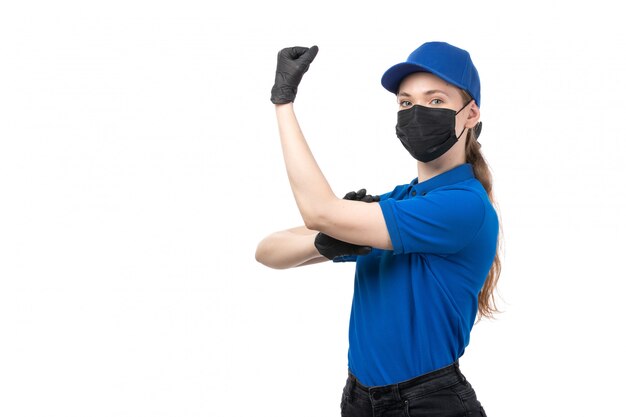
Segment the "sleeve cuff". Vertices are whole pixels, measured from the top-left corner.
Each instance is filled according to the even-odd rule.
[[[393,247],[393,254],[404,254],[404,247],[398,227],[396,219],[395,210],[395,200],[391,199],[387,199],[379,203],[385,220],[388,231]]]

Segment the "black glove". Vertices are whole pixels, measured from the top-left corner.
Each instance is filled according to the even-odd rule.
[[[366,255],[370,253],[372,248],[368,246],[357,245],[339,240],[320,232],[317,235],[314,242],[316,248],[320,254],[329,259],[332,260],[336,257],[348,255]],[[380,201],[380,196],[375,196],[367,195],[365,189],[362,189],[357,192],[351,191],[344,196],[344,199],[357,201],[370,202]]]
[[[376,202],[380,201],[380,196],[376,195],[375,196],[369,195],[366,194],[366,189],[362,189],[357,192],[352,191],[348,193],[343,197],[345,198],[343,199],[360,201],[369,203],[372,202]]]
[[[278,54],[277,65],[275,77],[275,83],[271,91],[271,101],[275,104],[286,104],[284,103],[294,102],[298,87],[303,75],[308,69],[310,64],[314,59],[318,52],[318,46],[312,46],[311,48],[301,47],[291,47],[282,49]]]
[[[316,248],[320,254],[329,259],[332,260],[337,257],[349,255],[366,255],[370,253],[372,248],[368,246],[362,246],[353,244],[336,239],[320,232],[316,236],[314,243]]]

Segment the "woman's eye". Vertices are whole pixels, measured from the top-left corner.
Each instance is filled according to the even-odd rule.
[[[409,101],[405,100],[401,100],[399,103],[401,107],[411,107],[412,105],[413,104]]]
[[[443,100],[435,98],[431,100],[430,104],[439,105],[439,104],[443,104]]]

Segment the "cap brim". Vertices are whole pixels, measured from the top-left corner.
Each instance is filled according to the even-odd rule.
[[[403,79],[410,74],[417,72],[426,72],[434,74],[445,81],[458,87],[459,88],[464,89],[464,87],[460,86],[439,72],[428,67],[406,62],[395,65],[389,68],[382,76],[381,81],[383,87],[394,94],[398,93],[399,86]]]

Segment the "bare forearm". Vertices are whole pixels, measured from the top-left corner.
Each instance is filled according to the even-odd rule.
[[[284,160],[291,188],[298,208],[308,230],[315,230],[345,243],[388,249],[391,245],[384,218],[379,203],[365,204],[361,202],[337,198],[320,169],[305,139],[295,115],[293,102],[302,77],[317,54],[318,49],[315,45],[310,48],[300,47],[283,48],[278,55],[275,81],[272,91],[271,101],[275,106]],[[294,254],[296,261],[304,260],[303,264],[314,262],[320,258],[303,259],[314,254],[310,253],[315,238],[307,242],[300,252],[288,252]]]
[[[298,207],[305,224],[310,228],[315,228],[324,212],[337,198],[320,169],[302,133],[293,108],[293,103],[275,106],[283,155],[290,184]]]
[[[257,247],[255,256],[257,261],[271,268],[278,269],[285,269],[313,263],[322,262],[326,260],[317,250],[314,245],[314,240],[317,232],[301,227],[292,229],[276,232],[271,234],[262,240]]]

